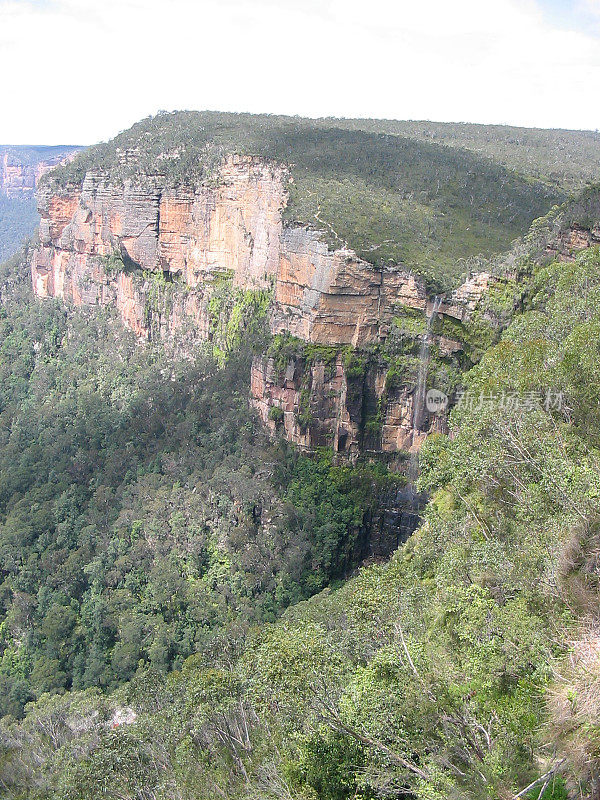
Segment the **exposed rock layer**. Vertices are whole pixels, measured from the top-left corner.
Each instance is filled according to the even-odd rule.
[[[357,257],[353,251],[340,249],[332,252],[320,238],[318,232],[299,228],[284,230],[281,242],[281,253],[276,280],[275,302],[272,326],[273,333],[288,332],[306,341],[325,344],[349,344],[357,346],[376,340],[386,335],[396,307],[401,305],[424,310],[427,302],[424,284],[414,276],[398,267],[379,270]]]
[[[574,225],[561,232],[555,241],[550,244],[547,249],[547,254],[553,258],[558,258],[565,261],[573,261],[578,252],[587,248],[600,245],[600,224],[597,224],[589,229],[579,225]]]
[[[419,430],[413,431],[415,393],[413,380],[391,386],[386,384],[387,367],[374,361],[366,365],[364,370],[358,374],[345,364],[342,353],[330,365],[320,361],[308,364],[301,358],[292,358],[286,368],[278,371],[272,358],[262,357],[254,359],[251,376],[251,402],[264,424],[274,435],[280,433],[288,440],[303,448],[312,449],[323,446],[332,446],[335,451],[354,456],[367,451],[391,454],[418,449],[428,432],[445,432],[447,424],[445,409],[435,414],[425,412]]]
[[[240,289],[275,288],[271,325],[273,333],[287,332],[309,342],[360,345],[385,337],[398,304],[424,310],[428,301],[423,283],[400,267],[378,270],[348,250],[330,251],[315,230],[282,227],[282,211],[286,202],[287,172],[282,167],[249,157],[230,157],[224,163],[216,184],[194,190],[165,188],[155,179],[146,180],[143,187],[127,182],[122,186],[108,184],[101,174],[88,173],[81,187],[68,187],[58,195],[44,189],[39,194],[40,246],[32,261],[33,286],[38,296],[58,296],[79,305],[110,304],[126,284],[117,272],[164,273],[181,279],[186,288],[199,291],[204,299],[220,276],[230,276]],[[143,338],[148,332],[142,315],[129,303],[123,317],[125,323]],[[127,283],[129,296],[134,288]]]
[[[427,313],[430,307],[423,282],[400,266],[377,269],[348,249],[329,250],[316,231],[301,227],[285,228],[281,216],[287,200],[288,173],[282,166],[251,157],[229,156],[223,163],[216,181],[196,188],[169,188],[157,178],[148,176],[141,182],[109,183],[101,173],[88,173],[82,185],[67,187],[57,194],[44,187],[39,194],[40,244],[31,261],[34,292],[40,297],[59,297],[77,306],[115,306],[125,324],[142,340],[157,328],[163,336],[174,336],[187,328],[200,340],[210,337],[209,299],[224,278],[242,290],[273,289],[270,322],[272,334],[288,334],[315,345],[363,347],[384,341],[400,308]],[[252,372],[251,399],[266,425],[275,430],[278,425],[289,440],[308,448],[331,443],[337,451],[351,453],[366,450],[394,453],[419,443],[412,434],[412,386],[385,389],[385,369],[371,365],[359,380],[349,375],[340,352],[332,366],[293,359],[281,375],[268,358],[256,359]],[[484,273],[472,277],[442,308],[443,312],[463,321],[473,311],[492,278]],[[171,284],[169,308],[157,307],[157,284]],[[438,344],[450,354],[461,347],[455,341],[441,338]]]

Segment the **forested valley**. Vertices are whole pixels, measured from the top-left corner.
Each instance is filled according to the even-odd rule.
[[[272,289],[245,294],[225,280],[214,293],[208,338],[190,351],[154,336],[141,343],[111,307],[73,305],[31,293],[31,244],[0,267],[0,790],[13,800],[484,800],[596,798],[600,784],[600,568],[600,306],[599,189],[592,186],[568,200],[566,184],[542,182],[542,166],[528,180],[453,145],[439,148],[389,133],[312,129],[275,120],[268,123],[263,148],[272,159],[290,150],[296,157],[285,224],[298,225],[325,207],[358,240],[365,219],[363,256],[374,242],[373,268],[402,256],[419,264],[429,292],[455,285],[474,257],[499,279],[474,324],[438,320],[438,342],[460,327],[469,351],[454,362],[434,348],[430,359],[441,369],[464,368],[453,380],[472,402],[453,401],[448,432],[430,431],[419,452],[416,487],[425,502],[416,531],[387,557],[373,556],[370,539],[383,500],[413,480],[407,452],[395,464],[368,448],[351,459],[329,447],[301,448],[266,430],[248,401],[253,359],[266,352],[285,371],[292,339],[271,334],[268,315]],[[142,122],[116,142],[88,151],[49,177],[48,185],[71,185],[95,163],[124,184],[132,177],[120,151],[154,130],[136,165],[148,171],[156,154],[198,118],[185,115]],[[240,122],[206,116],[181,161],[160,165],[174,185],[194,167],[194,181],[217,182],[210,170]],[[412,218],[418,183],[420,205],[439,222],[440,239],[395,239],[379,253],[394,225],[377,227],[372,208],[390,198]],[[426,298],[421,312],[397,312],[395,326],[414,324],[401,355],[408,395],[414,392],[425,333]],[[381,346],[332,348],[304,343],[314,362],[345,357],[348,375],[368,358],[381,358]],[[255,148],[260,125],[245,126],[242,153]],[[436,261],[436,253],[454,230],[456,251]],[[393,159],[422,166],[387,175]],[[585,245],[567,248],[565,236],[586,237]],[[519,225],[524,236],[506,250]],[[340,163],[318,155],[338,151]]]

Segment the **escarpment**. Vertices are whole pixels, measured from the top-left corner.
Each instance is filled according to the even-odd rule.
[[[68,186],[58,194],[48,188],[39,193],[40,245],[34,254],[31,267],[34,290],[38,296],[61,297],[77,306],[116,305],[124,322],[141,340],[151,336],[151,315],[163,333],[173,334],[188,324],[195,328],[200,339],[207,338],[208,324],[207,302],[215,283],[226,276],[242,289],[267,288],[276,272],[282,224],[280,212],[285,201],[283,169],[254,160],[231,157],[223,166],[216,186],[203,186],[197,189],[167,189],[154,177],[139,183],[111,184],[100,173],[88,173],[81,186]],[[157,279],[177,282],[168,316],[153,307]]]
[[[158,175],[117,182],[98,171],[88,171],[81,185],[68,184],[57,190],[46,184],[37,195],[41,220],[39,242],[31,261],[33,289],[38,298],[56,297],[79,307],[110,306],[116,308],[124,324],[142,341],[158,335],[167,339],[186,338],[187,346],[212,338],[215,293],[226,284],[236,291],[270,293],[269,322],[275,350],[255,359],[251,379],[251,402],[268,428],[302,447],[332,446],[339,452],[397,453],[418,445],[428,429],[444,429],[444,414],[425,415],[422,431],[414,432],[415,355],[431,305],[423,280],[396,264],[378,269],[348,249],[331,250],[316,229],[283,226],[283,212],[287,202],[289,174],[285,166],[255,157],[234,155],[224,158],[214,177],[195,187],[171,187]],[[441,305],[441,313],[459,325],[470,317],[493,278],[485,272],[472,277]],[[440,370],[459,356],[463,344],[453,334],[439,330],[433,339]]]

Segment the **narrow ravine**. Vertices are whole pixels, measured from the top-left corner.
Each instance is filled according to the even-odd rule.
[[[418,476],[418,459],[417,440],[422,422],[425,404],[427,387],[427,378],[429,366],[432,330],[436,318],[439,312],[443,299],[439,296],[435,296],[429,315],[427,316],[426,327],[421,343],[416,386],[414,394],[412,421],[412,431],[409,466],[409,483],[414,485]]]

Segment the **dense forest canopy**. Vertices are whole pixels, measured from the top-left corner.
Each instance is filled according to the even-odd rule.
[[[386,564],[372,565],[336,588],[360,555],[360,525],[378,486],[390,479],[374,465],[335,466],[326,453],[311,459],[268,444],[246,411],[244,391],[249,353],[246,344],[219,370],[206,354],[185,365],[165,361],[160,348],[138,349],[110,317],[70,314],[57,305],[32,303],[15,262],[6,267],[2,320],[0,490],[4,612],[1,672],[5,718],[1,725],[1,779],[9,798],[292,798],[298,800],[510,798],[532,782],[527,797],[566,798],[572,786],[586,793],[598,778],[597,718],[598,542],[600,251],[584,251],[572,262],[522,262],[512,321],[463,380],[466,389],[484,402],[458,405],[452,415],[453,436],[431,436],[422,452],[420,485],[431,497],[421,529]],[[562,401],[549,407],[537,399],[547,387]]]
[[[0,713],[21,714],[24,703],[44,692],[92,686],[110,688],[131,678],[142,662],[164,671],[180,664],[189,654],[212,648],[230,631],[242,631],[252,622],[275,619],[285,607],[346,576],[366,553],[364,524],[376,501],[377,489],[395,480],[375,465],[335,466],[326,452],[317,462],[270,444],[246,406],[252,353],[265,342],[264,316],[256,318],[223,369],[218,369],[209,346],[194,361],[178,358],[158,343],[144,348],[109,315],[70,313],[55,302],[40,304],[32,299],[26,263],[20,255],[2,269],[4,305],[0,308],[0,552],[1,556]]]
[[[378,260],[405,259],[437,283],[451,282],[458,258],[499,249],[540,213],[524,240],[488,266],[504,275],[466,325],[439,317],[431,330],[450,339],[459,331],[465,350],[451,373],[434,344],[430,368],[474,401],[455,404],[448,434],[431,434],[421,450],[418,488],[428,499],[420,528],[386,561],[371,558],[369,531],[384,496],[406,481],[371,452],[352,462],[325,449],[308,454],[267,436],[248,407],[250,364],[256,353],[267,353],[284,369],[292,350],[310,345],[268,333],[268,291],[255,298],[225,284],[211,313],[211,340],[184,357],[176,345],[157,339],[140,346],[109,310],[75,309],[31,296],[27,249],[0,268],[0,784],[9,800],[485,800],[594,798],[600,784],[599,706],[600,247],[560,251],[571,226],[596,231],[600,222],[600,191],[592,186],[558,209],[574,173],[551,181],[543,163],[535,179],[462,148],[297,119],[185,112],[145,120],[110,143],[90,149],[48,179],[51,185],[80,180],[89,167],[104,169],[114,180],[142,180],[162,169],[167,184],[209,180],[224,153],[234,149],[289,163],[294,178],[287,215],[289,224],[330,219],[338,235],[362,248],[380,241]],[[415,381],[425,321],[400,308],[394,324],[403,340],[394,379]],[[347,353],[347,369],[385,353],[387,342]],[[310,357],[323,359],[328,348],[311,348]]]
[[[5,197],[0,192],[0,262],[6,260],[16,252],[27,238],[33,235],[39,222],[35,198],[31,195],[25,195],[21,197]]]
[[[600,171],[600,131],[529,128],[500,125],[487,125],[467,123],[365,119],[323,119],[322,123],[326,125],[336,125],[342,128],[397,135],[467,149],[525,175],[529,175],[569,190],[581,190],[585,185],[597,182]]]

